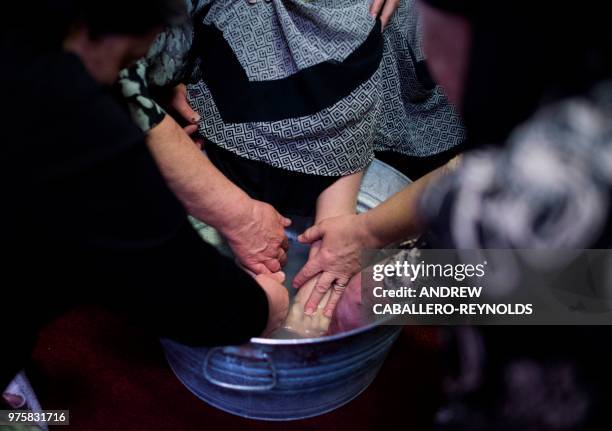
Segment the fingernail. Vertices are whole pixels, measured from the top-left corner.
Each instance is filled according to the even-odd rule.
[[[304,312],[307,315],[312,315],[314,312],[314,308],[310,307],[307,307]]]
[[[324,312],[324,316],[328,318],[331,318],[333,313],[331,310],[325,310]]]
[[[193,122],[191,123],[197,123],[199,122],[201,118],[200,115],[196,114],[196,115],[192,117],[191,121]]]

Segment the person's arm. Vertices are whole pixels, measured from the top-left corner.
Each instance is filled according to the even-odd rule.
[[[319,309],[326,317],[330,317],[348,281],[342,274],[332,271],[325,271],[320,274],[315,274],[301,284],[296,300],[303,305],[305,313],[310,315]],[[356,211],[357,196],[363,175],[362,171],[339,179],[321,193],[317,201],[317,207],[315,223],[331,218],[354,215]],[[318,254],[328,252],[321,248],[321,242],[316,242],[312,244],[309,256],[309,261],[319,259]]]
[[[30,140],[35,146],[23,167],[23,201],[17,208],[23,213],[19,226],[35,226],[36,241],[28,229],[20,229],[26,259],[19,259],[24,265],[36,262],[36,271],[21,271],[24,285],[31,286],[41,304],[48,306],[88,302],[105,303],[123,310],[160,334],[199,344],[239,343],[262,334],[268,324],[277,325],[288,301],[286,289],[279,283],[259,277],[255,280],[203,241],[189,223],[185,211],[160,174],[160,170],[145,143],[145,137],[133,124],[117,103],[96,85],[84,79],[85,83],[68,80],[64,87],[51,88],[63,103],[55,103],[31,134]],[[82,74],[80,65],[69,57],[74,74]],[[61,76],[71,76],[68,69]]]
[[[426,226],[418,211],[420,198],[427,187],[433,182],[453,169],[456,159],[420,178],[375,208],[360,215],[359,229],[361,230],[366,248],[381,248],[398,241],[416,236],[422,233]]]
[[[315,223],[328,218],[356,213],[357,197],[363,176],[363,171],[355,173],[340,178],[322,192],[317,199],[316,210]]]
[[[293,287],[299,287],[318,274],[329,273],[328,281],[333,276],[335,280],[341,280],[341,284],[346,284],[357,273],[361,270],[361,254],[364,250],[384,247],[390,244],[422,233],[425,226],[419,216],[418,207],[423,191],[433,182],[454,166],[455,160],[446,165],[431,172],[408,186],[374,209],[359,215],[354,214],[338,216],[322,220],[301,234],[298,238],[302,243],[314,243],[320,241],[320,252],[313,256],[294,278]]]
[[[296,294],[284,324],[284,328],[306,337],[313,337],[320,336],[326,333],[331,320],[330,318],[336,303],[342,294],[342,290],[336,287],[329,289],[338,280],[325,281],[330,274],[322,274],[321,276],[316,275],[305,283]],[[316,220],[322,220],[326,218],[355,213],[357,195],[362,177],[362,171],[339,179],[321,193],[317,199]],[[318,253],[319,243],[315,243],[310,248],[310,259]]]
[[[219,171],[193,142],[185,132],[169,115],[147,133],[147,144],[169,186],[186,208],[191,215],[216,228],[227,240],[240,263],[257,274],[279,271],[286,260],[285,250],[289,246],[283,229],[290,224],[290,220],[283,217],[269,204],[252,199]]]
[[[148,248],[135,253],[118,251],[106,257],[107,267],[113,268],[103,276],[114,281],[109,287],[107,292],[113,299],[108,305],[158,336],[170,338],[189,345],[202,346],[240,344],[255,336],[266,336],[280,326],[287,315],[289,301],[287,289],[281,284],[284,280],[284,273],[264,274],[254,277],[237,267],[233,260],[219,254],[214,248],[202,241],[187,222],[176,236],[162,246]]]
[[[281,284],[265,275],[254,279],[202,240],[186,219],[186,214],[164,182],[154,161],[143,142],[110,157],[104,156],[85,171],[55,178],[37,187],[36,204],[46,207],[45,217],[38,227],[41,231],[41,243],[51,248],[48,252],[40,251],[46,258],[36,259],[39,271],[62,287],[54,290],[53,301],[65,302],[96,301],[123,312],[156,334],[194,345],[211,345],[241,343],[277,327],[286,315],[288,303],[287,291]]]
[[[200,116],[188,104],[185,85],[174,87],[170,100],[170,109],[183,118],[187,126],[183,129],[149,94],[147,75],[149,66],[146,60],[141,60],[131,67],[122,71],[120,75],[119,88],[130,109],[134,121],[147,135],[147,144],[170,188],[193,216],[214,227],[225,237],[240,263],[257,274],[279,271],[286,260],[287,239],[283,230],[291,221],[283,217],[270,205],[252,199],[217,170],[188,135],[196,130]]]

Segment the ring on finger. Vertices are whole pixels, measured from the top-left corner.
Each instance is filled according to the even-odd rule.
[[[346,288],[346,284],[337,282],[334,282],[332,286],[334,289],[335,290],[342,290]]]

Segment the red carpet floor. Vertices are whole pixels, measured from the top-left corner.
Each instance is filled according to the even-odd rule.
[[[439,386],[439,357],[437,353],[437,332],[431,329],[405,328],[388,357],[377,379],[363,394],[347,405],[333,412],[311,419],[280,423],[247,420],[223,412],[209,406],[194,396],[176,379],[167,365],[157,341],[102,309],[89,307],[72,311],[44,329],[34,353],[33,362],[28,372],[44,409],[70,409],[72,430],[127,430],[147,431],[168,430],[224,430],[274,430],[344,430],[349,431],[398,429],[419,431],[429,429],[432,416],[438,402]],[[55,427],[60,431],[67,427]]]

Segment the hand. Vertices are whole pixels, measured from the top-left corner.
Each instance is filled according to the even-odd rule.
[[[187,90],[185,84],[178,84],[173,90],[170,96],[169,105],[187,124],[184,128],[185,132],[190,136],[198,130],[198,124],[201,118],[199,114],[194,110],[192,108],[187,99]]]
[[[370,10],[371,15],[376,18],[380,13],[380,18],[383,30],[384,30],[392,16],[399,6],[401,0],[373,0]]]
[[[365,319],[365,314],[361,292],[361,273],[357,273],[350,281],[346,289],[344,294],[338,303],[330,325],[328,333],[333,334],[344,332],[360,327],[367,323],[367,319]]]
[[[289,298],[287,289],[283,285],[285,274],[281,271],[274,274],[261,274],[254,277],[257,282],[265,292],[268,298],[269,310],[268,323],[262,335],[265,336],[280,328],[287,316],[289,309]]]
[[[286,262],[287,258],[288,240],[283,229],[291,225],[291,220],[282,216],[269,204],[249,198],[248,202],[242,212],[242,216],[236,218],[224,226],[217,227],[226,238],[239,263],[256,274],[264,274],[278,272]]]
[[[362,216],[356,215],[344,215],[325,219],[307,230],[298,237],[299,241],[305,243],[314,243],[316,250],[310,254],[309,260],[295,277],[293,283],[293,287],[298,288],[317,275],[321,274],[313,291],[305,306],[305,314],[312,314],[329,289],[334,288],[324,310],[324,316],[332,317],[335,308],[351,278],[361,270],[361,254],[369,242],[369,238]]]

